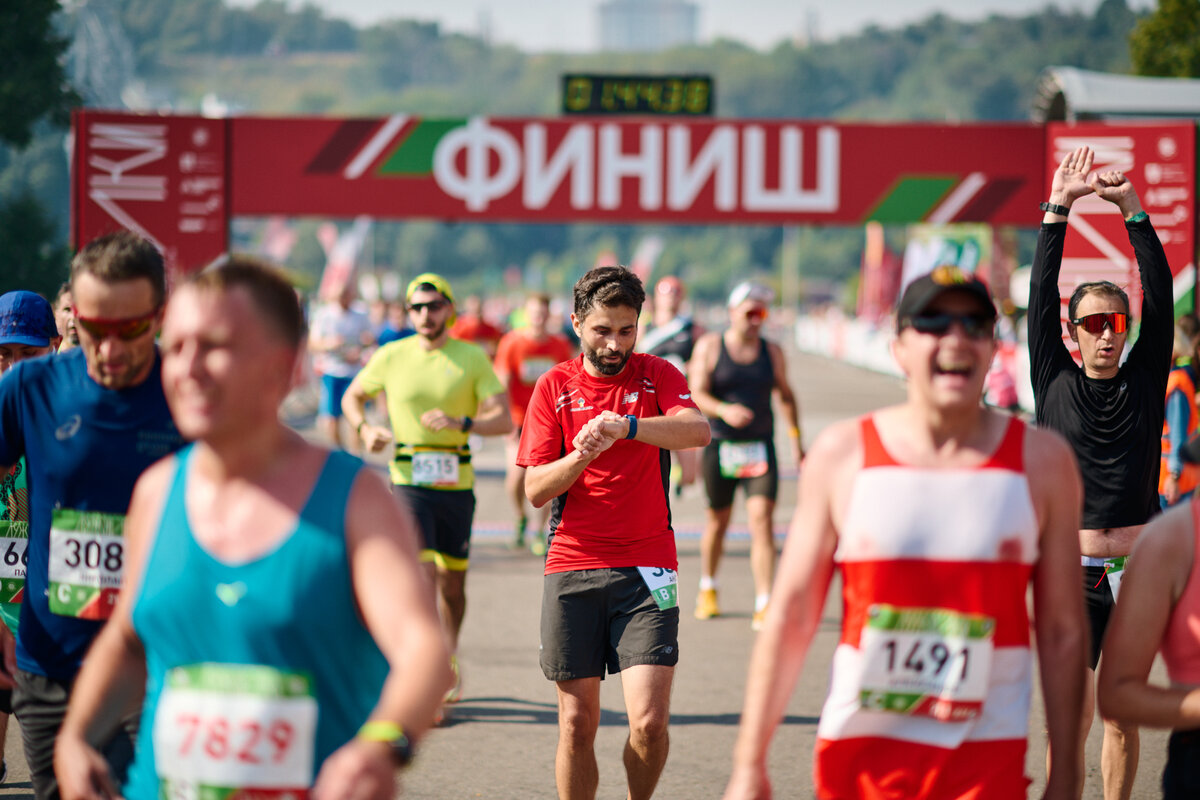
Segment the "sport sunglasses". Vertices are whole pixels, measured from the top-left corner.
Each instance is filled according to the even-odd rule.
[[[1089,333],[1095,335],[1101,335],[1106,326],[1111,327],[1115,334],[1120,334],[1126,332],[1128,325],[1128,314],[1121,312],[1110,312],[1106,313],[1095,313],[1071,320],[1072,324],[1079,326]]]
[[[148,332],[160,310],[156,308],[145,314],[135,317],[116,319],[88,318],[79,314],[76,307],[72,307],[77,326],[87,332],[88,335],[98,340],[103,340],[113,336],[125,341],[130,341],[139,338]]]
[[[407,306],[408,310],[414,313],[419,313],[423,310],[434,312],[440,311],[448,305],[448,301],[444,300],[436,300],[422,303],[412,303]]]
[[[905,319],[905,327],[910,327],[920,333],[941,336],[946,335],[955,322],[960,323],[968,338],[979,340],[991,338],[994,334],[995,326],[995,318],[987,314],[968,314],[932,313],[913,316]]]

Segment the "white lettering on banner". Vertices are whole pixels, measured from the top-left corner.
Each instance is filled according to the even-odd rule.
[[[802,189],[802,132],[794,126],[784,126],[780,133],[779,189],[767,190],[765,178],[765,131],[759,126],[748,126],[743,133],[743,205],[747,211],[808,212],[831,211],[837,210],[839,199],[839,184],[840,138],[836,129],[829,127],[819,128],[817,136],[817,175],[816,188],[810,191]]]
[[[140,175],[127,177],[126,172],[165,158],[168,153],[165,125],[121,125],[97,123],[88,127],[89,150],[137,150],[142,152],[121,160],[115,160],[94,154],[89,156],[88,165],[98,172],[88,176],[89,198],[107,213],[113,220],[150,241],[161,250],[165,249],[162,243],[134,218],[118,201],[166,202],[167,197],[167,176]]]
[[[816,128],[815,176],[804,176],[804,139],[802,129],[790,124],[778,127],[778,175],[768,177],[768,129],[760,125],[716,125],[702,145],[695,145],[690,126],[639,124],[637,151],[624,150],[624,135],[630,125],[580,123],[569,126],[556,148],[550,151],[548,125],[527,122],[518,137],[480,116],[447,133],[434,148],[433,177],[444,193],[464,202],[468,211],[486,211],[490,204],[512,193],[521,182],[521,200],[527,209],[544,209],[569,179],[569,203],[572,210],[622,209],[622,184],[627,178],[638,181],[638,210],[688,210],[711,184],[714,209],[725,212],[740,210],[771,213],[836,212],[840,201],[840,134],[833,125]]]
[[[572,207],[579,209],[591,209],[594,192],[594,162],[592,157],[594,145],[594,130],[589,126],[576,126],[571,128],[552,157],[547,159],[547,127],[540,124],[529,124],[525,131],[525,170],[523,188],[525,207],[533,209],[545,208],[563,180],[567,172],[571,172],[570,200]]]
[[[668,130],[667,187],[667,207],[678,211],[689,209],[710,177],[714,177],[714,206],[720,211],[733,211],[737,206],[737,130],[730,126],[718,126],[698,153],[692,159],[691,130],[687,126],[675,125]]]
[[[434,176],[441,188],[453,197],[464,200],[469,211],[485,211],[490,201],[508,194],[516,185],[520,178],[520,151],[518,143],[503,129],[489,125],[486,118],[477,117],[470,120],[465,127],[453,130],[439,141],[434,153]],[[498,170],[493,176],[490,166],[490,155],[494,149],[498,157]],[[458,170],[458,156],[462,150],[466,150],[465,173]]]
[[[611,124],[601,125],[599,141],[599,192],[598,205],[605,209],[618,209],[621,204],[621,183],[623,178],[632,177],[640,181],[639,202],[641,210],[659,210],[662,204],[663,129],[657,126],[642,126],[640,132],[640,154],[626,154],[622,149],[622,126]]]

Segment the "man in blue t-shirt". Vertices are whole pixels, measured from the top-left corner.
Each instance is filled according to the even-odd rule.
[[[34,791],[38,800],[59,797],[52,764],[55,741],[81,660],[115,603],[124,561],[123,520],[137,478],[148,465],[183,446],[164,399],[155,338],[161,321],[165,292],[164,261],[152,244],[126,231],[92,241],[78,253],[71,264],[71,291],[81,348],[58,356],[18,363],[0,381],[0,468],[26,458],[30,502],[25,595],[16,642],[6,628],[0,628],[6,672],[15,668],[13,708],[21,728]],[[122,774],[132,755],[131,724],[138,709],[129,709],[125,720],[111,719],[97,728],[113,738],[104,751],[115,773]]]

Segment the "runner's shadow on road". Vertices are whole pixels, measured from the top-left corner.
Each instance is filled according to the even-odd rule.
[[[505,697],[469,697],[447,708],[448,713],[441,727],[446,728],[469,722],[484,722],[529,725],[558,725],[558,710],[555,704]],[[706,714],[686,714],[672,713],[670,720],[671,726],[692,725],[719,725],[736,727],[740,721],[740,713]],[[628,718],[624,712],[601,709],[600,726],[628,726]],[[816,725],[818,717],[791,715],[782,720],[782,725]]]

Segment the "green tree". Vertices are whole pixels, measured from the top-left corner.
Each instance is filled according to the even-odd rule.
[[[0,53],[4,53],[4,65],[0,73],[0,142],[23,147],[30,142],[34,123],[47,116],[64,126],[69,120],[69,109],[80,101],[68,85],[60,59],[69,43],[54,31],[53,18],[59,8],[59,0],[22,0],[0,4]]]
[[[37,200],[29,192],[23,192],[0,208],[0,253],[4,254],[4,269],[0,271],[0,293],[21,289],[38,292],[49,299],[53,298],[59,286],[68,275],[69,254],[64,246],[51,244],[56,240],[54,223]]]
[[[1200,77],[1200,0],[1160,0],[1158,8],[1137,25],[1130,36],[1130,54],[1135,72],[1142,75],[1172,77]]]

